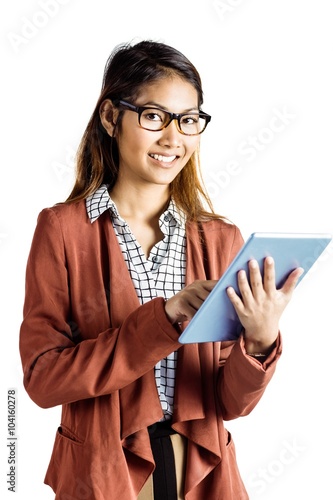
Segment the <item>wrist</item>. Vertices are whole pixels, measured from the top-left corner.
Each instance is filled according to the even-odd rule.
[[[272,343],[266,344],[268,343],[249,341],[248,342],[245,338],[245,350],[248,355],[255,357],[266,357],[273,351],[276,346],[276,340]]]

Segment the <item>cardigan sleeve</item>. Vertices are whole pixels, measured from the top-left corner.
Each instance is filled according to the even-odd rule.
[[[277,362],[282,352],[282,344],[281,335],[279,334],[275,348],[263,364],[252,357],[246,354],[244,339],[242,335],[237,342],[226,342],[222,343],[220,358],[220,365],[218,387],[218,395],[224,420],[230,420],[249,414],[257,404],[263,395],[265,390],[275,371]]]
[[[172,327],[165,314],[163,298],[157,298],[137,308],[128,315],[119,327],[106,329],[94,337],[76,342],[70,327],[71,309],[69,288],[70,284],[66,254],[66,249],[58,219],[51,209],[44,209],[39,216],[28,259],[26,273],[26,288],[22,322],[20,330],[20,353],[22,362],[25,388],[33,401],[40,406],[45,408],[111,393],[127,385],[151,370],[158,361],[180,347],[177,330]]]

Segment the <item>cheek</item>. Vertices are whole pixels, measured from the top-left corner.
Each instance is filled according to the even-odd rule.
[[[196,137],[195,137],[189,141],[186,147],[186,155],[187,157],[191,157],[194,152],[198,149],[200,143],[200,139],[199,139]]]
[[[118,149],[121,156],[126,156],[136,154],[139,149],[141,145],[140,137],[137,136],[135,128],[131,133],[126,130],[122,130],[120,134],[118,135],[117,140]]]

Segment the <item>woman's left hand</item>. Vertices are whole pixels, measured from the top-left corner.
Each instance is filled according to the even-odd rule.
[[[264,264],[264,276],[262,277],[257,261],[252,259],[249,263],[249,281],[244,270],[238,272],[238,285],[241,296],[238,296],[233,288],[229,287],[227,291],[229,297],[245,330],[244,335],[245,343],[245,347],[248,354],[269,352],[270,348],[274,345],[278,335],[280,318],[283,312],[290,300],[299,278],[303,272],[303,268],[297,268],[290,273],[284,284],[280,289],[276,289],[275,280],[275,269],[273,257],[266,257]]]

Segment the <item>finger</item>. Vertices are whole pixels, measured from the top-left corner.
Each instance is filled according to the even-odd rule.
[[[205,280],[201,282],[203,283],[202,284],[203,288],[210,292],[214,288],[218,281],[219,280]]]
[[[196,281],[195,281],[190,285],[183,290],[187,292],[191,295],[191,296],[195,298],[196,297],[200,298],[201,300],[205,300],[215,286],[217,282],[217,280],[198,280]]]
[[[201,306],[208,296],[210,292],[202,288],[203,289],[197,290],[196,290],[192,293],[188,293],[183,295],[182,298],[183,302],[187,304],[190,307],[196,310],[198,310]]]
[[[196,296],[188,292],[183,290],[172,297],[166,301],[165,306],[165,311],[167,315],[169,320],[173,323],[189,320],[193,317],[203,302],[203,300]]]
[[[265,259],[264,264],[264,279],[263,277],[264,288],[267,293],[270,294],[276,291],[276,283],[275,270],[275,266],[274,259],[270,256]]]
[[[191,319],[207,297],[216,284],[218,280],[196,280],[167,301],[165,308],[169,319],[183,321],[187,319]]]
[[[233,287],[231,287],[231,286],[227,288],[227,294],[229,298],[237,313],[242,313],[240,312],[244,311],[244,305],[241,299],[237,294]]]
[[[252,292],[245,270],[242,270],[238,272],[237,280],[238,278],[238,286],[242,301],[243,301],[245,307],[250,305],[251,304],[253,300],[253,296]]]
[[[263,282],[260,270],[258,263],[255,259],[251,259],[249,263],[249,276],[252,293],[255,298],[257,298],[263,294]]]
[[[292,293],[294,290],[299,280],[299,279],[304,272],[303,268],[299,267],[292,271],[289,275],[282,288],[281,289],[282,292],[288,295]]]

